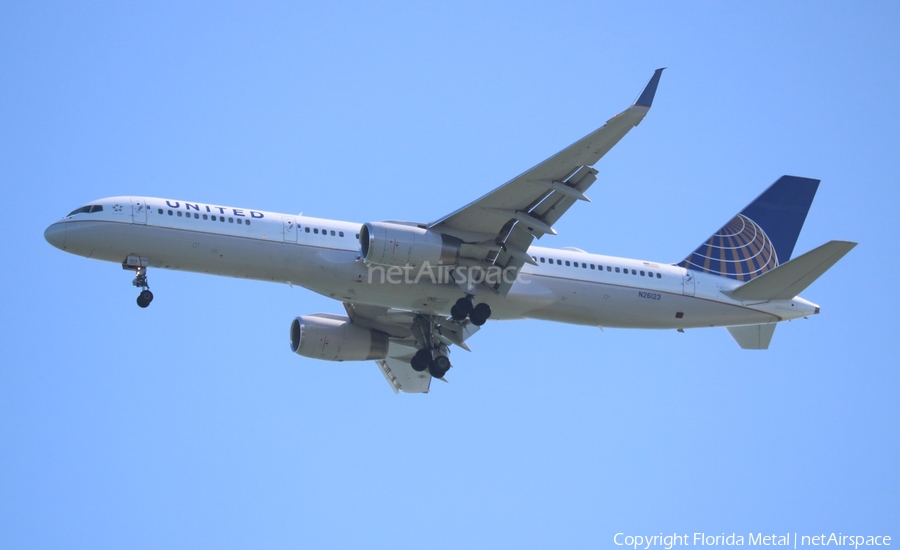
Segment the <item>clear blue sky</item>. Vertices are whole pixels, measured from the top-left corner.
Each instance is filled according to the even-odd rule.
[[[892,535],[900,542],[900,354],[897,347],[898,191],[900,7],[894,2],[619,3],[389,3],[207,3],[33,2],[0,4],[0,179],[3,188],[0,402],[0,548],[606,548],[615,534],[794,532]],[[287,328],[295,315],[342,311],[340,304],[295,287],[156,270],[149,273],[156,300],[147,311],[136,308],[130,274],[118,266],[64,254],[42,240],[44,227],[91,199],[115,195],[159,196],[365,222],[386,219],[433,220],[467,203],[571,143],[629,105],[659,66],[667,66],[651,113],[599,165],[591,204],[578,204],[540,244],[676,263],[783,173],[823,180],[796,250],[801,253],[834,238],[862,244],[804,293],[824,313],[780,326],[768,352],[742,351],[722,328],[686,332],[606,330],[535,322],[491,323],[470,342],[474,353],[456,352],[449,384],[435,383],[429,396],[394,395],[373,363],[323,363],[290,354]]]

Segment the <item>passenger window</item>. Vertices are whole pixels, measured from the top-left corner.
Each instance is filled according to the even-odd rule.
[[[565,265],[568,266],[570,266],[570,261],[565,261]]]
[[[318,228],[314,228],[313,231],[316,234],[320,233],[319,232]]]
[[[238,224],[242,224],[243,223],[241,218],[238,218],[237,221]]]
[[[203,214],[202,218],[204,219],[202,220],[207,220],[208,218],[207,214]]]
[[[615,270],[616,273],[619,273],[620,272],[620,268],[618,267],[616,267]]]
[[[595,264],[590,264],[590,269],[593,270],[595,269]]]
[[[172,210],[168,210],[168,215],[172,216],[173,215],[173,211]]]
[[[305,230],[306,233],[309,233],[310,232],[310,228],[308,227],[306,227]]]
[[[632,274],[632,275],[636,275],[637,273],[635,269],[633,269],[631,270]]]
[[[163,209],[158,209],[158,214],[163,214]]]
[[[562,265],[562,260],[558,259],[557,260],[557,265]]]
[[[545,260],[545,258],[541,257],[540,260],[541,263],[546,263]]]
[[[231,217],[228,218],[229,223],[233,223],[234,221],[235,220]]]
[[[355,237],[358,241],[359,238],[359,236],[358,232],[355,236]]]
[[[245,220],[245,224],[248,225],[250,225],[250,220],[248,219],[249,220]]]
[[[659,279],[661,279],[661,274],[659,273],[657,273],[656,276]]]
[[[219,219],[220,222],[225,222],[225,218],[224,216],[220,216]]]
[[[642,276],[646,275],[645,274],[645,273],[642,269],[640,272],[641,277]]]
[[[178,217],[182,217],[182,213],[181,211],[177,211],[177,215]]]
[[[344,232],[342,231],[339,232],[339,237],[344,237]]]
[[[196,213],[194,213],[194,219],[199,219],[200,217],[200,215]]]
[[[333,230],[331,230],[330,233],[331,236],[335,236],[335,231]]]

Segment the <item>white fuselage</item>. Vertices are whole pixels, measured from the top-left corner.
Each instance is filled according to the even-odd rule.
[[[70,253],[121,264],[129,255],[147,258],[148,266],[298,285],[337,300],[447,316],[453,303],[461,296],[460,286],[439,269],[428,270],[367,265],[359,256],[358,234],[362,224],[156,198],[114,197],[90,203],[104,206],[101,212],[73,214],[50,226],[45,234],[50,243]],[[532,318],[584,325],[633,328],[684,328],[765,324],[814,314],[818,306],[800,298],[754,303],[736,301],[722,293],[742,284],[727,278],[704,274],[675,266],[593,254],[571,249],[563,250],[532,246],[527,252],[538,264],[524,266],[506,297],[492,292],[478,293],[478,300],[489,303],[493,311],[491,320]]]

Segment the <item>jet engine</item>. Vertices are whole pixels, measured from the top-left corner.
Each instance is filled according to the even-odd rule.
[[[435,265],[456,265],[460,252],[460,240],[416,226],[387,222],[371,222],[363,225],[359,234],[360,252],[366,262],[374,264],[396,266],[417,266],[427,263]]]
[[[327,314],[313,314],[297,317],[292,323],[290,329],[290,338],[291,350],[296,354],[316,359],[336,361],[357,361],[382,359],[387,356],[389,342],[388,335],[382,332],[354,325],[347,317]]]

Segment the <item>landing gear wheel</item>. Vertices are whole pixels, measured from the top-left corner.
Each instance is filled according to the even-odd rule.
[[[462,314],[459,309],[456,305],[452,306],[450,311],[452,319],[457,322],[462,321],[466,319],[467,315]]]
[[[153,298],[153,294],[148,290],[143,290],[137,298],[137,305],[142,308],[146,308],[152,302]]]
[[[454,320],[461,321],[470,315],[474,308],[472,298],[467,296],[457,300],[455,304],[451,309],[451,315]]]
[[[478,303],[473,309],[469,316],[472,323],[477,326],[482,326],[491,315],[492,311],[489,305],[485,303]]]
[[[482,317],[486,319],[490,318],[492,311],[490,307],[487,303],[478,303],[474,308],[472,314]]]
[[[437,355],[431,363],[429,367],[429,371],[432,376],[436,378],[443,378],[447,372],[451,368],[451,364],[449,358],[443,355]]]
[[[413,369],[418,372],[422,372],[426,370],[432,360],[432,354],[430,350],[423,349],[418,351],[411,360],[410,363]]]

